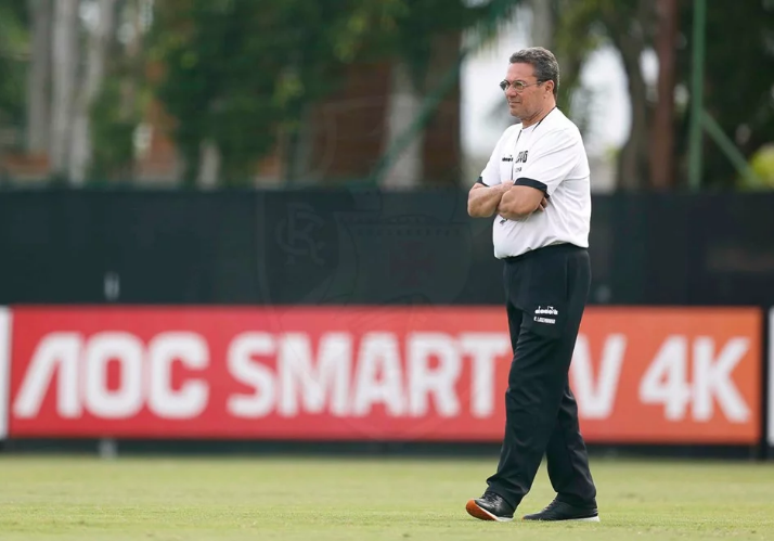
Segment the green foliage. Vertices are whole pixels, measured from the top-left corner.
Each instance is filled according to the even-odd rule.
[[[597,49],[605,40],[603,29],[598,18],[599,14],[598,1],[558,0],[554,5],[559,15],[554,36],[554,52],[560,62],[561,74],[559,90],[557,99],[559,107],[563,110],[571,112],[573,118],[577,118],[579,112],[584,119],[583,111],[589,105],[573,98],[575,94],[580,88],[580,74],[583,63],[590,53]]]
[[[430,59],[432,42],[438,35],[468,27],[480,19],[485,9],[464,7],[461,1],[435,0],[270,0],[167,0],[156,3],[152,59],[163,67],[164,75],[155,85],[155,93],[177,122],[173,135],[187,165],[184,181],[191,186],[196,180],[201,144],[209,139],[221,150],[223,184],[244,184],[257,160],[276,147],[280,130],[292,137],[300,128],[305,110],[338,88],[343,68],[358,59],[374,60],[401,57],[408,60],[417,87],[421,88]]]
[[[733,10],[717,2],[707,1],[707,17],[705,67],[705,107],[723,130],[733,138],[745,157],[748,158],[766,143],[774,142],[774,98],[772,91],[774,68],[774,2],[766,0],[750,0],[733,4]],[[731,187],[737,176],[732,163],[708,138],[703,156],[705,184],[716,187]],[[691,31],[693,21],[692,2],[685,2],[680,16],[680,31],[687,39],[687,46],[679,50],[677,75],[679,84],[690,90],[692,55]],[[679,117],[679,149],[683,162],[687,161],[688,116]]]
[[[394,7],[394,19],[384,23],[381,43],[375,43],[377,52],[388,57],[400,57],[408,64],[415,87],[421,91],[426,85],[426,74],[432,58],[433,41],[440,35],[445,35],[473,27],[486,16],[487,10],[481,8],[469,7],[459,0],[404,0],[393,4],[401,4],[400,9]],[[519,2],[509,2],[514,5]]]
[[[774,140],[774,100],[772,96],[772,74],[774,70],[774,2],[767,0],[750,0],[735,3],[733,10],[718,2],[707,1],[707,15],[705,67],[705,107],[725,132],[736,138],[735,142],[747,159],[761,146]],[[557,15],[556,52],[562,63],[563,80],[559,100],[565,107],[577,87],[577,75],[587,55],[603,43],[609,43],[625,56],[631,56],[637,45],[652,46],[656,24],[654,3],[643,0],[555,0]],[[693,1],[680,2],[676,79],[678,86],[690,92],[692,72]],[[717,187],[731,187],[738,176],[730,159],[707,138],[704,155],[705,185]],[[677,107],[675,120],[678,179],[687,179],[689,108]]]
[[[371,47],[376,43],[389,40],[390,36],[394,38],[398,35],[399,30],[397,20],[410,14],[405,0],[384,0],[380,2],[369,0],[348,1],[350,5],[348,10],[343,10],[334,23],[333,29],[336,37],[333,43],[333,55],[340,62],[349,63],[362,55],[367,42]]]
[[[750,166],[753,172],[766,188],[770,189],[774,189],[774,143],[765,145],[752,155],[750,162]]]
[[[24,120],[25,86],[26,84],[24,58],[29,46],[29,37],[27,27],[27,18],[24,0],[4,0],[0,5],[0,125],[7,124],[22,127]]]
[[[233,183],[244,182],[256,159],[265,154],[275,146],[278,126],[281,122],[291,125],[299,120],[300,107],[331,88],[333,28],[335,20],[335,2],[329,1],[308,3],[301,1],[254,2],[242,0],[215,3],[205,0],[182,0],[156,4],[158,9],[153,42],[154,59],[162,64],[166,74],[155,88],[166,109],[177,121],[174,136],[188,164],[186,179],[190,184],[195,180],[200,146],[204,140],[213,139],[222,154],[224,178]]]
[[[128,109],[121,91],[123,79],[111,76],[104,81],[102,89],[91,110],[91,137],[93,153],[89,179],[98,179],[97,182],[114,181],[128,178],[132,173],[132,166],[134,158],[134,133],[140,117],[130,103]]]

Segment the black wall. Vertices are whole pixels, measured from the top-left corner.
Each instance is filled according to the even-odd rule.
[[[401,194],[370,191],[334,191],[200,192],[64,191],[0,193],[0,304],[25,303],[267,304],[497,304],[502,301],[501,264],[492,256],[491,221],[467,217],[464,192],[430,191]],[[774,306],[774,194],[656,195],[619,195],[594,197],[591,249],[594,279],[591,302],[598,304],[740,305]]]

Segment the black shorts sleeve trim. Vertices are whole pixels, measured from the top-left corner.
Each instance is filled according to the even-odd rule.
[[[483,178],[481,177],[479,177],[476,182],[488,187],[488,185],[487,184],[483,182]]]
[[[541,191],[545,194],[547,193],[547,185],[539,181],[529,178],[521,177],[515,180],[514,185],[530,186],[531,187],[537,189]]]

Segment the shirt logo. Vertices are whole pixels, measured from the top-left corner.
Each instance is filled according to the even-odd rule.
[[[517,164],[520,163],[526,163],[528,158],[528,150],[526,150],[518,153],[515,163]]]

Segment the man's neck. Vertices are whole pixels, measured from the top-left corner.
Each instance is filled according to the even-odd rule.
[[[522,119],[522,128],[527,128],[536,124],[543,120],[556,106],[555,100],[549,103],[547,102],[544,108],[540,111],[528,119]]]

